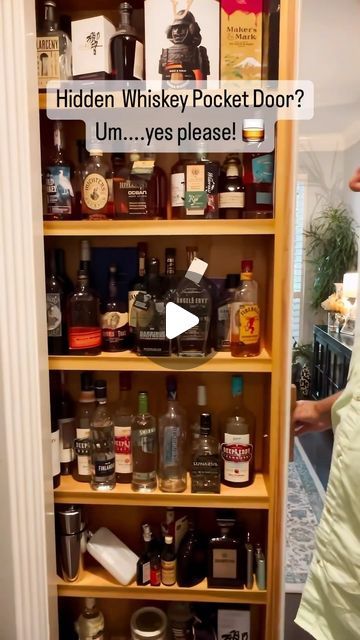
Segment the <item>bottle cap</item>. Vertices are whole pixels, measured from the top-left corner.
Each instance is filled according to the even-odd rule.
[[[176,256],[176,249],[174,248],[166,248],[165,252],[166,260],[169,256],[169,258],[175,258]]]
[[[207,393],[206,386],[202,385],[197,386],[197,405],[200,406],[206,406],[207,404]]]
[[[167,394],[169,399],[176,399],[177,389],[177,380],[175,376],[171,375],[170,375],[166,377],[166,384]]]
[[[227,274],[225,282],[225,289],[236,289],[240,284],[240,275],[238,274]]]
[[[147,542],[151,541],[152,535],[151,530],[149,524],[144,524],[142,525],[143,533],[143,538],[145,542]]]
[[[138,409],[139,413],[143,414],[148,412],[148,396],[147,392],[139,392],[138,401]]]
[[[96,380],[95,383],[95,395],[96,399],[106,399],[107,395],[107,384],[105,380]]]
[[[173,542],[173,537],[171,536],[165,536],[165,544],[172,544]]]
[[[241,263],[241,273],[252,273],[253,271],[253,261],[251,260],[243,260]]]
[[[243,377],[240,375],[236,375],[232,376],[232,381],[231,385],[232,393],[233,397],[240,395],[243,393]]]

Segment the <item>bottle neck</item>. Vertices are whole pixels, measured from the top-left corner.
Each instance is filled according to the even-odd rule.
[[[231,527],[222,525],[221,527],[220,525],[220,532],[222,537],[227,537],[229,533]]]
[[[169,257],[169,255],[166,259],[166,274],[167,276],[171,276],[175,275],[176,271],[176,268],[175,259],[173,256]]]
[[[141,253],[139,254],[138,265],[138,274],[141,278],[142,277],[146,274],[146,257],[145,253]]]
[[[198,249],[194,247],[195,248],[188,248],[187,251],[187,256],[188,266],[190,266],[192,262],[196,257],[197,259]]]
[[[108,290],[109,292],[109,298],[115,299],[118,298],[118,285],[117,280],[115,276],[111,276],[109,280]]]
[[[45,4],[44,11],[44,29],[47,31],[54,31],[56,30],[58,26],[57,22],[56,17],[55,7]]]
[[[79,397],[79,402],[82,403],[94,403],[95,401],[95,395],[94,391],[84,391],[82,390]]]
[[[78,290],[83,292],[87,290],[88,288],[88,278],[85,278],[83,275],[78,281]]]
[[[126,406],[129,404],[130,394],[130,390],[128,389],[120,389],[119,396],[119,402],[121,406]]]
[[[228,177],[239,177],[240,175],[239,167],[234,163],[230,163],[227,168],[226,175]]]
[[[148,413],[148,400],[147,396],[140,396],[139,399],[138,408],[139,414],[144,414]]]
[[[105,406],[107,403],[107,398],[97,398],[96,400],[98,405],[101,406]]]

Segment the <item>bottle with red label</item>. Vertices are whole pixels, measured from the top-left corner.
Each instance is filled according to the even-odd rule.
[[[232,378],[231,390],[232,394],[232,407],[220,417],[221,444],[222,483],[228,486],[235,487],[243,487],[248,486],[254,482],[254,471],[255,417],[253,413],[244,406],[243,395],[243,377],[235,374]]]
[[[231,337],[231,355],[235,357],[248,357],[260,355],[260,312],[258,304],[258,284],[253,278],[253,260],[244,260],[241,264],[241,279],[240,286],[236,289],[230,311]]]
[[[77,285],[73,294],[68,297],[68,334],[69,352],[73,355],[98,355],[101,351],[102,338],[100,322],[99,301],[98,295],[89,288],[89,276],[87,272],[79,269]]]
[[[130,394],[131,392],[131,372],[120,372],[120,394],[118,403],[113,414],[115,441],[115,461],[116,481],[119,483],[130,483],[132,478],[133,464],[131,442],[131,427],[133,416],[133,412],[131,408]]]

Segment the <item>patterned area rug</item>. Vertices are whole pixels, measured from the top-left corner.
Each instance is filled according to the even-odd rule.
[[[324,502],[325,492],[310,463],[299,441],[295,438],[295,446],[294,461],[289,463],[288,480],[287,518],[286,529],[286,592],[302,592],[309,568],[314,548],[315,531],[320,519]]]

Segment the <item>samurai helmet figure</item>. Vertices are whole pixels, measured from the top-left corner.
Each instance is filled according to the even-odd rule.
[[[186,9],[184,10],[177,11],[178,0],[171,0],[174,8],[174,21],[168,28],[166,32],[167,38],[175,45],[186,45],[199,46],[201,42],[202,38],[200,34],[200,28],[193,15],[189,10],[193,0],[187,0],[186,5]]]

